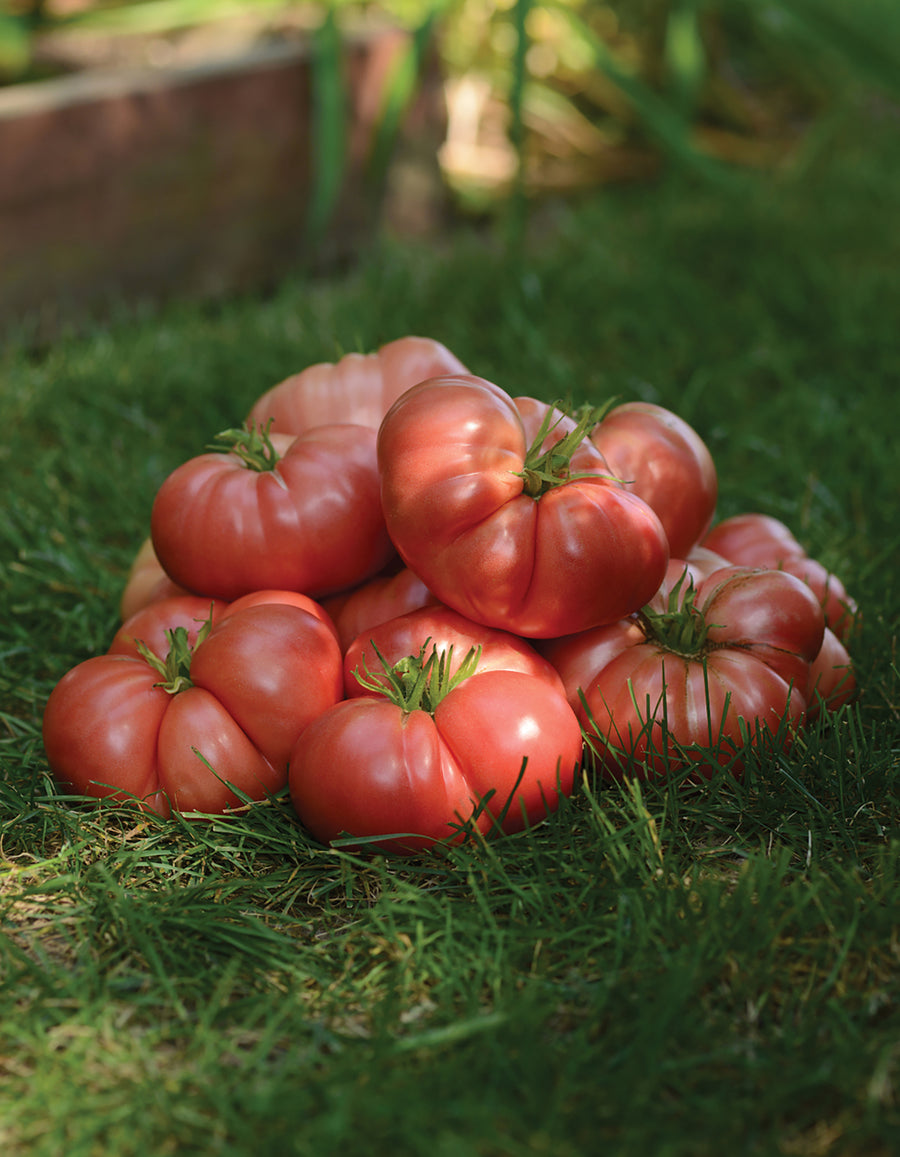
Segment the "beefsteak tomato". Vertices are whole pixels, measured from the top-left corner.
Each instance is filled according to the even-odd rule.
[[[446,664],[450,677],[455,676],[464,659],[474,649],[478,652],[473,671],[500,670],[522,671],[545,683],[555,692],[564,690],[554,666],[540,655],[528,640],[506,631],[477,624],[444,605],[429,605],[366,628],[347,648],[344,657],[344,693],[349,698],[372,693],[372,681],[384,684],[385,676],[378,671],[384,663],[392,667],[428,647]]]
[[[120,617],[123,622],[140,609],[153,602],[176,595],[190,593],[178,586],[165,572],[156,555],[151,538],[147,537],[141,544],[132,562],[120,600]]]
[[[374,430],[357,424],[321,426],[296,438],[269,434],[262,430],[229,431],[221,436],[226,453],[208,452],[183,463],[167,477],[157,493],[151,513],[151,538],[159,561],[172,580],[189,591],[230,600],[259,589],[292,589],[314,597],[358,584],[379,571],[395,555],[381,512]]]
[[[847,640],[858,622],[859,610],[855,600],[849,595],[843,582],[816,559],[811,558],[787,526],[772,516],[751,512],[730,517],[716,524],[705,537],[704,546],[720,554],[736,565],[782,569],[801,579],[814,591],[822,606],[827,626],[842,640]]]
[[[647,607],[628,619],[545,646],[544,654],[557,666],[601,771],[608,776],[660,777],[688,767],[694,775],[709,776],[721,765],[740,775],[743,744],[772,739],[787,744],[805,715],[811,666],[820,652],[825,630],[823,611],[806,584],[783,571],[728,567],[711,573],[695,587],[688,581],[664,586]]]
[[[305,730],[294,746],[289,765],[289,789],[294,808],[307,829],[324,844],[344,835],[401,854],[410,854],[494,828],[508,834],[537,823],[558,806],[560,794],[570,794],[583,748],[579,723],[561,691],[521,670],[478,670],[474,651],[453,674],[437,649],[423,650],[382,671],[385,679],[372,681],[368,694],[336,704]]]
[[[43,739],[51,771],[65,789],[96,798],[132,799],[146,810],[159,813],[223,813],[243,805],[243,795],[257,802],[285,787],[290,750],[306,726],[342,698],[341,652],[331,626],[300,606],[272,603],[245,607],[228,616],[215,610],[191,646],[184,607],[174,608],[164,653],[123,640],[121,650],[87,659],[70,670],[52,689],[43,715]]]
[[[613,473],[624,482],[627,488],[645,501],[658,515],[666,533],[672,555],[683,559],[710,528],[715,510],[718,492],[717,471],[710,451],[698,433],[684,420],[668,409],[650,402],[628,402],[610,409],[590,433],[590,438],[603,455]]]
[[[548,421],[530,441],[515,401],[497,385],[475,376],[445,376],[420,383],[405,392],[387,412],[377,435],[383,513],[392,539],[406,564],[439,600],[474,621],[529,637],[553,637],[615,620],[642,606],[659,586],[668,563],[668,543],[660,521],[648,505],[613,478],[603,456],[585,435],[590,419],[569,428],[549,447],[553,410],[547,406]]]
[[[441,343],[426,337],[406,336],[383,345],[378,351],[369,354],[347,353],[336,363],[317,363],[289,377],[264,393],[253,406],[248,417],[248,425],[265,427],[270,421],[274,432],[298,435],[318,425],[346,422],[377,428],[390,405],[408,388],[424,379],[442,374],[467,372],[462,363]]]

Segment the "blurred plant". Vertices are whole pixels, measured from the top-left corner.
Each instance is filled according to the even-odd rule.
[[[790,156],[811,127],[839,114],[860,87],[879,88],[894,96],[900,93],[900,4],[889,0],[731,0],[467,0],[457,0],[445,22],[442,46],[448,72],[449,130],[442,161],[449,180],[472,204],[484,204],[517,188],[531,192],[572,190],[602,181],[645,177],[667,161],[714,180],[726,180],[734,165],[771,166]]]
[[[794,155],[812,126],[826,126],[840,116],[861,88],[900,95],[900,4],[893,0],[685,0],[306,0],[5,0],[0,17],[0,82],[29,76],[35,35],[44,29],[103,29],[110,32],[160,32],[238,13],[304,8],[312,12],[317,69],[315,84],[319,170],[313,224],[326,220],[339,186],[346,152],[339,27],[351,13],[385,14],[413,31],[408,53],[398,62],[388,88],[372,158],[373,168],[383,174],[397,129],[417,87],[428,51],[436,46],[446,81],[448,131],[439,157],[446,181],[466,205],[516,204],[539,192],[575,190],[607,181],[648,177],[667,162],[714,181],[726,181],[736,165],[773,166]]]

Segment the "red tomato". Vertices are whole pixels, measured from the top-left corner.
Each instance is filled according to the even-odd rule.
[[[294,606],[305,611],[321,622],[338,641],[338,634],[333,620],[321,604],[300,592],[280,590],[261,590],[251,592],[231,602],[222,614],[223,618],[234,614],[248,607],[275,603],[278,604]]]
[[[666,532],[672,555],[683,558],[710,528],[715,509],[718,491],[717,473],[712,456],[705,443],[690,425],[674,413],[654,403],[631,402],[614,407],[591,432],[590,437],[607,461],[613,473],[624,482],[628,489],[648,503],[659,517]]]
[[[207,453],[185,462],[168,476],[157,493],[151,515],[152,540],[159,560],[172,579],[189,590],[230,600],[259,589],[290,589],[314,596],[357,584],[379,571],[394,554],[381,514],[374,431],[362,426],[346,424],[320,427],[295,439],[272,437],[270,454],[263,432],[252,434],[254,465],[248,465],[241,452]]]
[[[437,841],[465,839],[465,824],[483,833],[495,826],[507,834],[538,822],[558,805],[560,793],[570,794],[583,745],[577,719],[560,691],[522,671],[482,670],[468,676],[466,668],[437,696],[418,696],[419,705],[374,694],[346,700],[327,711],[300,736],[290,758],[289,785],[292,802],[302,822],[318,840],[329,844],[344,833],[359,840],[373,838],[376,845],[405,855],[429,848]]]
[[[702,545],[740,566],[777,568],[786,558],[804,558],[806,552],[786,525],[773,517],[757,513],[748,513],[731,517],[716,524],[703,539]]]
[[[172,581],[161,566],[154,550],[152,540],[148,537],[141,545],[132,563],[120,601],[120,617],[123,622],[136,612],[145,606],[160,599],[189,593]]]
[[[200,633],[208,622],[216,623],[230,605],[223,600],[216,600],[196,595],[182,594],[156,600],[134,612],[117,630],[108,649],[109,654],[129,655],[136,658],[141,656],[140,642],[159,658],[164,658],[169,649],[170,643],[167,633],[180,627],[187,631],[187,645],[193,648]]]
[[[179,595],[155,601],[137,611],[117,629],[107,653],[141,656],[141,649],[137,644],[141,643],[162,659],[170,647],[167,632],[180,627],[186,628],[188,646],[194,646],[201,631],[210,618],[213,623],[251,606],[275,603],[291,605],[300,608],[322,622],[337,640],[337,632],[330,617],[319,604],[299,592],[264,590],[250,593],[230,603],[194,595]]]
[[[808,716],[813,719],[823,710],[831,713],[856,697],[857,683],[850,656],[843,644],[833,631],[826,628],[819,653],[811,665],[805,695],[808,705]]]
[[[786,572],[730,567],[713,573],[693,589],[685,583],[632,618],[545,646],[545,654],[556,664],[596,753],[598,764],[606,775],[661,776],[689,765],[695,774],[710,775],[720,764],[739,774],[743,766],[737,755],[747,735],[753,744],[761,733],[779,736],[786,744],[804,715],[810,668],[821,648],[825,628],[821,609],[809,588]]]
[[[817,560],[810,557],[799,559],[793,557],[782,560],[779,568],[798,577],[810,587],[822,606],[827,625],[842,642],[849,638],[859,621],[859,610],[855,601],[848,593],[842,581]]]
[[[271,418],[273,431],[297,435],[315,426],[340,422],[349,422],[377,428],[390,405],[408,388],[420,381],[436,375],[467,372],[461,362],[440,343],[428,338],[407,336],[388,343],[372,354],[347,353],[336,363],[319,363],[289,377],[263,394],[250,411],[248,422],[253,426],[264,426]]]
[[[453,676],[473,647],[480,649],[475,670],[511,670],[524,672],[545,683],[555,692],[563,689],[553,665],[541,656],[528,641],[508,632],[476,624],[446,606],[436,605],[425,607],[383,622],[363,631],[347,648],[344,658],[344,693],[349,698],[372,693],[354,674],[358,670],[365,676],[370,671],[383,682],[384,676],[379,674],[380,664],[378,652],[391,667],[409,655],[416,655],[427,645],[442,655],[448,655],[449,673]]]
[[[622,617],[645,603],[660,584],[668,562],[668,545],[661,523],[648,505],[609,477],[609,467],[589,439],[567,433],[566,448],[547,454],[540,433],[531,452],[522,418],[512,398],[494,384],[472,376],[447,376],[423,382],[407,391],[387,413],[378,433],[378,454],[384,514],[390,534],[402,558],[440,601],[479,623],[531,637],[554,637]]]
[[[342,601],[333,614],[334,621],[343,652],[363,632],[382,623],[426,606],[435,605],[439,602],[417,576],[406,567],[393,575],[377,576],[352,592]]]
[[[847,639],[858,620],[858,605],[849,595],[842,581],[815,559],[811,559],[786,525],[773,517],[756,513],[748,513],[731,517],[715,525],[704,540],[704,546],[717,552],[736,565],[783,569],[803,580],[814,592],[822,605],[828,627],[842,640]]]
[[[173,812],[223,813],[243,804],[229,784],[253,800],[261,800],[284,787],[290,750],[305,727],[342,697],[340,653],[335,636],[327,624],[300,607],[276,603],[250,607],[223,617],[190,649],[186,631],[176,613],[170,648],[163,656],[111,653],[91,658],[71,669],[52,690],[43,715],[44,746],[53,773],[63,787],[92,797],[134,798],[145,809],[167,816]]]

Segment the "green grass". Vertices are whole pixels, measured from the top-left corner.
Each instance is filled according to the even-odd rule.
[[[533,219],[528,251],[510,260],[487,234],[464,230],[450,245],[385,243],[340,278],[289,281],[271,296],[131,317],[35,353],[9,342],[0,357],[0,577],[0,1149],[11,1157],[104,1154],[433,1154],[438,1157],[543,1155],[893,1154],[900,1148],[900,913],[898,623],[900,565],[896,273],[900,256],[897,114],[885,112],[874,127],[851,121],[795,172],[715,192],[675,179],[662,186],[596,194],[575,207],[546,206]],[[430,334],[512,393],[600,401],[611,395],[660,401],[694,423],[719,465],[722,515],[759,509],[784,519],[811,552],[836,569],[865,612],[853,653],[862,687],[861,701],[808,732],[790,755],[751,760],[746,779],[692,792],[673,785],[631,789],[586,782],[549,822],[529,834],[419,862],[357,857],[310,843],[283,800],[204,826],[71,803],[55,794],[41,746],[40,717],[49,690],[69,667],[108,645],[128,563],[147,530],[153,494],[167,472],[245,414],[261,391],[296,369],[411,332]]]

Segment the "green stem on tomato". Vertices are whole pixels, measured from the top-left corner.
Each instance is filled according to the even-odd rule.
[[[161,682],[154,684],[173,696],[193,685],[190,676],[190,667],[194,649],[205,640],[212,626],[212,610],[210,616],[203,624],[192,648],[187,629],[182,626],[166,630],[165,635],[169,645],[165,660],[160,659],[142,640],[134,640],[137,650],[147,663],[162,676]]]
[[[215,452],[236,454],[247,468],[260,472],[272,471],[280,460],[280,456],[272,442],[269,433],[273,419],[270,418],[265,427],[248,425],[242,428],[231,428],[216,434],[208,449]]]
[[[353,674],[361,686],[388,699],[407,713],[417,710],[423,710],[433,715],[440,701],[463,681],[475,673],[481,653],[481,646],[471,648],[455,673],[451,675],[453,646],[444,651],[432,644],[429,637],[416,655],[405,656],[391,666],[372,639],[371,643],[381,667],[380,671],[371,672],[363,659],[363,671],[359,666],[355,668]]]
[[[537,500],[550,489],[579,478],[593,476],[592,472],[572,473],[570,467],[572,456],[590,432],[600,421],[608,406],[594,407],[585,406],[572,415],[576,422],[574,428],[563,435],[547,450],[542,449],[545,441],[567,414],[555,404],[548,407],[535,436],[526,454],[522,471],[516,473],[523,479],[523,493]]]
[[[665,611],[656,611],[648,605],[642,608],[637,614],[638,622],[647,638],[675,654],[689,658],[697,657],[706,651],[708,633],[710,628],[701,609],[695,606],[696,590],[686,568],[668,595],[667,605]],[[688,588],[682,599],[681,590],[687,577]]]

